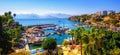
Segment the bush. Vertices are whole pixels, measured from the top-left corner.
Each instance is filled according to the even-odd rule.
[[[43,49],[48,50],[52,50],[56,49],[57,45],[56,40],[53,38],[47,38],[42,44]]]
[[[64,40],[62,44],[63,45],[65,46],[70,44],[70,42],[66,40]]]

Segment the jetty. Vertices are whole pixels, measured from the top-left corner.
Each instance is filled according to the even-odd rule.
[[[44,28],[47,27],[56,27],[58,25],[54,24],[41,24],[39,25],[31,25],[28,27],[40,27]]]
[[[81,28],[84,27],[91,27],[91,25],[83,25],[75,24],[72,26],[81,27]]]

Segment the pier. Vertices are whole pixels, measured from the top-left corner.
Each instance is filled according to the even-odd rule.
[[[74,26],[82,28],[83,27],[91,27],[91,25],[84,25],[74,24]]]

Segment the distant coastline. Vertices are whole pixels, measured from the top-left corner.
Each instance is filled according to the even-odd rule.
[[[97,12],[94,14],[86,14],[82,15],[74,16],[69,17],[69,20],[77,22],[83,22],[83,24],[88,25],[89,25],[93,26],[97,28],[101,28],[109,30],[111,30],[115,31],[120,32],[120,17],[119,19],[120,15],[120,12],[115,13],[115,11],[99,11],[101,12]]]

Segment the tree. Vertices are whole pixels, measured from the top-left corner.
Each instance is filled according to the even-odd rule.
[[[56,40],[53,38],[47,38],[42,44],[42,46],[44,50],[48,50],[48,52],[52,54],[51,50],[52,50],[56,49],[57,45]]]
[[[62,45],[64,45],[65,46],[70,44],[70,42],[66,40],[65,39],[62,43]]]
[[[86,30],[83,28],[76,28],[78,29],[74,30],[73,34],[74,32],[74,38],[79,40],[76,41],[80,41],[81,52],[82,54],[82,47],[84,50],[83,51],[85,55],[100,55],[104,54],[109,55],[107,54],[111,55],[110,51],[111,52],[118,54],[119,54],[119,52],[115,52],[115,49],[118,48],[117,51],[118,51],[120,47],[119,48],[120,44],[119,42],[120,38],[120,33],[118,33],[111,31],[104,30],[102,29],[90,28],[90,30]]]
[[[8,19],[8,20],[7,24],[11,24],[13,21],[13,19]]]
[[[72,30],[70,33],[71,36],[75,38],[75,42],[79,42],[78,43],[80,42],[81,51],[81,55],[82,55],[82,40],[83,36],[81,35],[82,33],[85,29],[83,28],[77,28],[76,30]]]
[[[13,17],[17,16],[15,15],[17,14],[13,14]]]
[[[72,29],[70,32],[70,34],[72,38],[72,45],[73,43],[73,38],[75,35],[75,30]]]
[[[10,38],[4,30],[3,27],[2,23],[3,25],[2,21],[3,23],[2,18],[0,15],[0,48],[2,49],[0,54],[2,55],[6,55],[11,49],[11,43],[9,42]]]
[[[8,15],[11,15],[13,13],[10,11],[9,10]]]
[[[5,12],[5,14],[0,16],[0,50],[1,48],[0,52],[1,51],[0,55],[6,55],[10,52],[12,51],[12,47],[19,41],[19,38],[22,32],[22,26],[21,26],[18,24],[14,24],[14,26],[13,26],[10,24],[17,23],[13,20],[13,16],[11,14],[13,13],[9,12]]]
[[[116,32],[104,30],[100,29],[92,28],[88,31],[84,30],[81,34],[82,37],[81,40],[84,45],[84,54],[87,55],[103,55],[101,54],[109,55],[113,55],[113,53],[117,54],[119,54],[119,52],[116,52],[115,49],[117,49],[117,51],[120,49],[119,45],[120,43],[119,44],[120,38],[119,34],[120,36],[119,32]],[[110,53],[111,51],[112,53]]]
[[[2,27],[3,29],[2,24],[2,17],[0,15],[0,37],[1,37],[3,32]]]
[[[20,38],[20,36],[22,32],[23,31],[19,28],[10,28],[6,31],[7,33],[11,38],[10,37],[10,41],[12,45],[13,48],[15,44],[16,45],[18,42]]]

